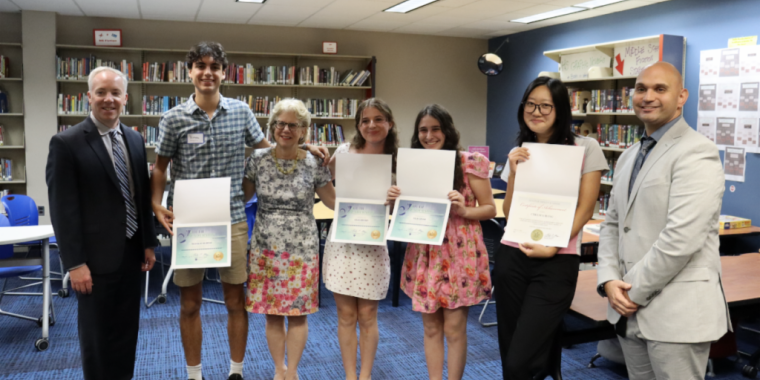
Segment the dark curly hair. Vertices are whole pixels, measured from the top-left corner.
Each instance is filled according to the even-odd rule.
[[[193,63],[197,62],[203,59],[203,57],[209,57],[213,58],[215,62],[222,64],[223,70],[226,70],[228,66],[228,60],[223,47],[220,43],[216,42],[204,41],[193,46],[186,56],[186,65],[188,69],[192,69]]]
[[[464,175],[461,163],[461,157],[460,152],[462,149],[459,144],[460,135],[454,124],[453,120],[449,112],[443,106],[436,104],[432,104],[426,106],[419,112],[415,122],[414,130],[411,140],[411,148],[418,149],[424,149],[419,139],[419,126],[423,117],[428,116],[432,117],[439,122],[441,130],[445,137],[444,145],[441,149],[446,150],[452,150],[456,151],[453,190],[462,191],[464,187]]]
[[[536,134],[530,130],[525,121],[524,112],[524,106],[531,92],[536,88],[542,86],[546,86],[550,91],[554,105],[555,121],[552,127],[552,134],[547,143],[551,144],[568,145],[574,145],[575,135],[572,130],[572,112],[567,88],[561,80],[545,77],[539,77],[534,80],[528,85],[518,109],[517,120],[518,118],[519,130],[517,140],[517,146],[521,146],[525,142],[537,142]]]

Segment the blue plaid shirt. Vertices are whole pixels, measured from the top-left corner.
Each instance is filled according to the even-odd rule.
[[[254,146],[265,138],[255,117],[247,105],[240,101],[220,96],[220,101],[216,111],[211,119],[194,101],[194,94],[188,101],[173,108],[162,116],[159,123],[159,132],[155,154],[171,158],[171,180],[169,194],[167,200],[167,207],[172,205],[175,180],[231,177],[230,200],[231,223],[235,224],[246,221],[242,186],[245,162],[245,145]]]

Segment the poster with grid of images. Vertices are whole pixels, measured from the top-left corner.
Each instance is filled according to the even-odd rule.
[[[729,147],[741,147],[745,152],[760,153],[760,46],[745,46],[733,48],[700,51],[700,80],[698,96],[698,123],[697,130],[716,144],[721,151]]]

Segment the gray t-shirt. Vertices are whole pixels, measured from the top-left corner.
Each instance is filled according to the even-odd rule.
[[[585,147],[584,158],[580,175],[595,171],[601,171],[603,176],[609,169],[607,161],[597,141],[594,139],[582,136],[575,136],[575,145]],[[583,231],[581,230],[577,236],[571,239],[568,248],[562,248],[557,254],[580,254],[580,249]],[[507,162],[501,177],[503,181],[508,182],[510,170],[509,163]],[[501,241],[504,244],[517,247],[517,245],[511,242]]]

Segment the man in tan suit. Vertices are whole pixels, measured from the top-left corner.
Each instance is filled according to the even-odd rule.
[[[682,117],[682,109],[688,97],[681,75],[670,63],[658,62],[645,69],[637,78],[633,100],[635,113],[645,124],[646,134],[641,141],[620,156],[616,169],[608,213],[601,229],[599,252],[598,292],[609,300],[607,317],[610,323],[614,324],[622,346],[630,379],[704,379],[710,343],[719,339],[731,328],[720,276],[718,222],[724,189],[724,178],[717,146],[691,128]]]

